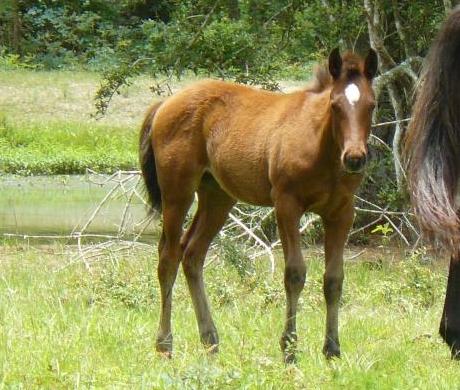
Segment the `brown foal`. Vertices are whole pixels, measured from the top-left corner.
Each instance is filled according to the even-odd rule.
[[[287,301],[286,320],[280,343],[287,363],[295,359],[297,303],[305,282],[306,266],[301,251],[301,239],[298,228],[300,219],[307,210],[322,216],[325,232],[325,258],[324,293],[327,307],[326,334],[323,352],[328,357],[339,356],[338,311],[343,279],[343,249],[354,217],[353,196],[361,181],[367,154],[367,141],[370,133],[372,113],[375,103],[371,82],[377,69],[377,56],[371,49],[365,60],[350,52],[342,56],[336,48],[330,54],[328,64],[318,69],[313,82],[304,90],[288,94],[273,93],[235,84],[209,80],[197,82],[159,104],[154,105],[147,114],[141,133],[140,148],[141,167],[152,205],[163,212],[163,229],[159,244],[158,274],[161,290],[161,314],[156,346],[158,351],[170,355],[172,350],[171,313],[173,284],[181,261],[195,310],[202,343],[214,352],[218,349],[218,335],[210,310],[203,282],[203,266],[210,243],[222,227],[236,200],[256,205],[274,207],[285,260],[284,281]],[[196,193],[198,194],[198,208],[189,229],[184,234],[182,225]]]

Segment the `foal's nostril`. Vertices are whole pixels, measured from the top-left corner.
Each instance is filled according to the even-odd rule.
[[[361,172],[363,169],[366,163],[366,157],[364,154],[363,156],[355,157],[357,156],[352,156],[346,157],[344,162],[345,164],[346,169],[352,172]]]

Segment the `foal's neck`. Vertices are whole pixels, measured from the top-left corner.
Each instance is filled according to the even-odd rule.
[[[320,130],[320,135],[321,139],[320,144],[320,149],[321,159],[322,159],[329,164],[340,165],[341,149],[336,137],[335,134],[337,134],[333,126],[333,113],[331,105],[330,93],[330,89],[327,89],[320,94],[324,96],[319,97],[319,104],[321,105],[323,114],[323,124]]]

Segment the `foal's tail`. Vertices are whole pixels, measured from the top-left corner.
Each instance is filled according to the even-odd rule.
[[[139,143],[139,153],[140,165],[150,204],[153,210],[161,211],[161,191],[158,182],[155,161],[151,137],[151,130],[154,117],[158,109],[162,103],[160,102],[151,106],[148,111],[145,118],[141,129]]]
[[[460,162],[460,6],[457,6],[452,12],[441,28],[427,58],[424,69],[421,86],[413,110],[412,119],[405,144],[405,150],[410,191],[416,213],[423,229],[431,239],[439,239],[445,244],[458,248],[460,241],[460,222],[457,212],[460,207],[455,198],[459,188]]]

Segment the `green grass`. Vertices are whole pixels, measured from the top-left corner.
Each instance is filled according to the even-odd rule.
[[[94,124],[58,121],[42,123],[26,122],[15,122],[0,118],[0,170],[4,173],[10,173],[26,175],[37,174],[68,174],[85,173],[87,167],[102,173],[110,173],[120,169],[128,170],[137,168],[137,133],[125,128]]]
[[[148,89],[149,83],[148,78],[137,78],[131,86],[123,89],[120,95],[116,96],[107,116],[98,120],[93,118],[94,111],[93,98],[99,82],[98,75],[87,72],[48,72],[24,70],[0,71],[0,172],[28,175],[33,174],[64,174],[83,173],[89,168],[102,172],[113,172],[119,169],[136,169],[138,158],[137,147],[138,133],[145,111],[154,98]]]
[[[324,329],[324,307],[321,284],[323,264],[321,260],[311,253],[308,282],[301,299],[298,324],[299,342],[298,364],[294,368],[282,365],[278,342],[284,316],[284,295],[280,262],[273,277],[267,273],[267,264],[261,259],[256,265],[256,272],[242,273],[233,265],[236,261],[214,262],[206,271],[207,286],[221,339],[221,353],[209,358],[200,346],[192,307],[183,277],[179,276],[174,295],[174,355],[172,360],[165,360],[153,352],[159,307],[158,285],[155,275],[156,260],[145,254],[131,255],[113,262],[98,263],[91,273],[77,266],[55,272],[67,259],[59,247],[44,247],[40,250],[4,245],[0,250],[0,388],[113,388],[241,389],[338,389],[439,389],[458,388],[459,363],[451,362],[449,352],[436,333],[445,283],[444,267],[421,264],[421,256],[414,256],[404,262],[364,259],[347,263],[345,288],[340,320],[343,358],[328,363],[321,354]]]

